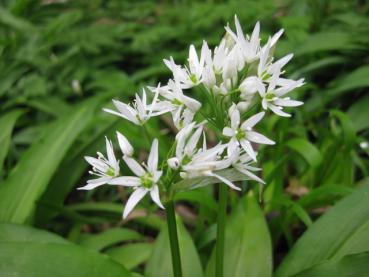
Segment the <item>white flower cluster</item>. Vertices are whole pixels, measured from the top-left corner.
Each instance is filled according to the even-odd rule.
[[[203,178],[214,178],[236,190],[240,189],[230,180],[222,176],[221,172],[226,169],[232,169],[244,175],[246,179],[251,179],[261,183],[265,183],[252,172],[260,169],[249,165],[258,159],[253,144],[275,144],[271,140],[254,130],[255,125],[262,120],[268,110],[277,115],[286,117],[290,116],[282,108],[300,106],[302,102],[291,99],[285,95],[303,84],[303,79],[293,80],[282,77],[284,67],[292,58],[292,53],[276,61],[271,54],[283,30],[270,37],[265,45],[261,46],[259,37],[260,25],[256,24],[251,36],[244,35],[237,17],[235,17],[236,33],[227,26],[225,35],[218,46],[212,51],[204,40],[199,56],[193,44],[189,49],[188,65],[177,65],[172,57],[163,63],[172,71],[173,77],[166,85],[146,88],[152,95],[152,102],[148,103],[146,90],[143,90],[142,96],[137,95],[132,105],[113,100],[116,110],[105,109],[105,111],[119,116],[137,125],[143,126],[151,117],[171,113],[174,125],[179,129],[173,147],[174,156],[170,157],[158,171],[158,140],[153,141],[147,164],[140,164],[132,157],[134,152],[132,146],[122,134],[118,133],[118,139],[125,163],[136,176],[119,176],[119,163],[113,153],[111,142],[106,139],[108,159],[98,152],[98,159],[86,157],[87,161],[93,166],[92,174],[97,175],[97,179],[90,180],[87,185],[79,189],[91,189],[104,184],[128,186],[134,190],[125,207],[124,216],[125,218],[138,202],[149,192],[153,201],[163,209],[159,196],[159,190],[168,191],[172,183],[182,179]],[[208,149],[204,128],[213,128],[220,136],[218,144]],[[200,92],[198,99],[208,99],[202,102],[187,94],[190,89],[195,94]]]

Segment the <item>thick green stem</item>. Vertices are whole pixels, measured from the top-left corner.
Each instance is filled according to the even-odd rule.
[[[179,247],[177,229],[175,215],[174,204],[173,200],[171,200],[167,202],[165,206],[167,215],[167,221],[170,244],[172,261],[172,264],[174,277],[182,277],[182,271]]]
[[[216,277],[223,277],[224,267],[224,251],[225,229],[225,225],[227,209],[227,186],[224,184],[219,184],[219,192],[218,211],[217,228],[216,251]]]

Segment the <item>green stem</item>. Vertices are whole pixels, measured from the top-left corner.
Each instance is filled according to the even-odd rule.
[[[182,277],[182,271],[179,247],[177,229],[175,215],[174,204],[173,200],[171,200],[167,202],[165,206],[167,215],[167,221],[168,229],[170,244],[172,261],[172,265],[174,277]]]
[[[216,277],[223,277],[224,267],[224,251],[225,229],[225,225],[227,209],[227,186],[224,184],[219,184],[219,190],[218,211],[217,228],[216,251]]]

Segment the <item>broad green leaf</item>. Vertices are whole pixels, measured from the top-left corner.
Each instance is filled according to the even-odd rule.
[[[321,154],[319,150],[311,143],[305,139],[301,138],[295,138],[286,142],[286,146],[301,155],[310,166],[314,167],[318,167],[321,163],[323,159]]]
[[[0,242],[0,271],[3,276],[17,276],[40,277],[49,277],[47,276],[62,277],[68,276],[91,277],[95,276],[98,277],[104,276],[119,277],[130,276],[129,272],[123,267],[106,256],[87,250],[77,246],[57,243],[11,242]]]
[[[306,40],[300,43],[298,48],[295,51],[295,55],[298,56],[304,55],[317,52],[324,51],[336,50],[349,49],[355,47],[352,43],[351,36],[349,33],[339,32],[321,32],[307,37]]]
[[[86,247],[100,251],[106,248],[121,242],[134,240],[134,241],[143,239],[143,236],[136,231],[125,228],[112,228],[97,234],[84,234],[80,236],[78,243]]]
[[[19,110],[15,110],[4,115],[0,118],[0,146],[1,144],[0,151],[0,178],[2,174],[2,172],[3,164],[7,154],[10,146],[12,130],[13,130],[15,123],[18,118],[22,113],[23,112]]]
[[[2,223],[0,226],[0,243],[5,242],[23,242],[52,243],[58,243],[69,244],[70,242],[52,233],[45,231],[32,228],[27,226],[16,224]]]
[[[121,264],[126,268],[130,270],[147,261],[151,254],[152,253],[153,245],[152,243],[131,243],[133,244],[128,244],[124,246],[117,247],[107,250],[105,253],[111,257],[112,259]]]
[[[272,276],[272,247],[271,240],[267,225],[263,214],[254,196],[251,192],[250,194],[241,199],[237,208],[229,218],[226,223],[224,264],[224,276],[241,277],[257,277],[261,276],[265,277]],[[212,256],[208,264],[206,276],[210,277],[215,276],[215,252],[214,250]]]
[[[19,276],[40,277],[57,276],[55,277],[74,276],[88,277],[101,276],[109,276],[113,277],[130,276],[130,273],[122,266],[115,262],[107,256],[83,248],[75,245],[56,235],[48,232],[20,225],[12,224],[0,224],[0,271],[2,276]]]
[[[369,104],[369,95],[367,94],[353,103],[353,104],[349,109],[347,113],[353,123],[354,126],[356,131],[358,132],[369,128],[369,108],[368,110]]]
[[[145,277],[171,277],[173,276],[169,241],[169,237],[168,233],[167,226],[163,226],[163,228],[160,233],[155,242],[153,251],[151,256],[147,263],[145,270]],[[197,252],[191,237],[180,220],[178,218],[177,222],[178,234],[181,258],[183,273],[183,277],[199,277],[203,276],[203,272],[201,267],[201,263]]]
[[[45,190],[50,180],[70,146],[71,146],[79,134],[86,126],[90,121],[94,107],[93,102],[88,101],[77,107],[48,127],[48,131],[26,151],[6,181],[0,186],[0,220],[8,222],[22,223],[29,219],[33,213],[37,201]]]
[[[338,78],[332,83],[329,85],[334,88],[328,92],[328,96],[331,97],[336,97],[344,92],[359,88],[368,87],[369,85],[369,65],[365,65],[365,66],[360,67],[342,77]]]
[[[363,253],[348,255],[337,261],[332,261],[324,262],[313,267],[293,275],[293,277],[316,277],[339,276],[350,276],[354,277],[359,276],[367,276],[369,271],[369,252],[365,252]]]
[[[368,238],[369,228],[369,207],[368,203],[369,191],[369,186],[364,186],[339,202],[312,225],[296,243],[281,264],[276,273],[276,276],[290,276],[304,270],[316,265],[321,262],[326,261],[337,261],[346,255],[369,251],[369,242]]]

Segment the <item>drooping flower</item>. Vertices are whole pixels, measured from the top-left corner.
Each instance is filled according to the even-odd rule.
[[[223,130],[223,135],[231,138],[228,144],[230,148],[240,145],[251,158],[256,162],[256,155],[251,143],[252,142],[260,144],[274,144],[274,142],[263,135],[254,131],[253,132],[253,127],[262,119],[265,113],[261,112],[251,117],[245,121],[241,125],[240,117],[240,113],[236,106],[237,105],[232,105],[229,111],[229,115],[231,123],[231,127],[225,127]]]
[[[112,142],[106,138],[106,146],[107,158],[105,158],[103,154],[97,151],[98,158],[87,156],[85,158],[88,163],[92,166],[92,171],[89,171],[90,174],[98,177],[99,178],[92,179],[87,181],[87,185],[86,185],[77,189],[84,190],[90,190],[102,185],[106,184],[118,176],[120,170],[119,166],[119,162],[116,158],[113,149]]]

